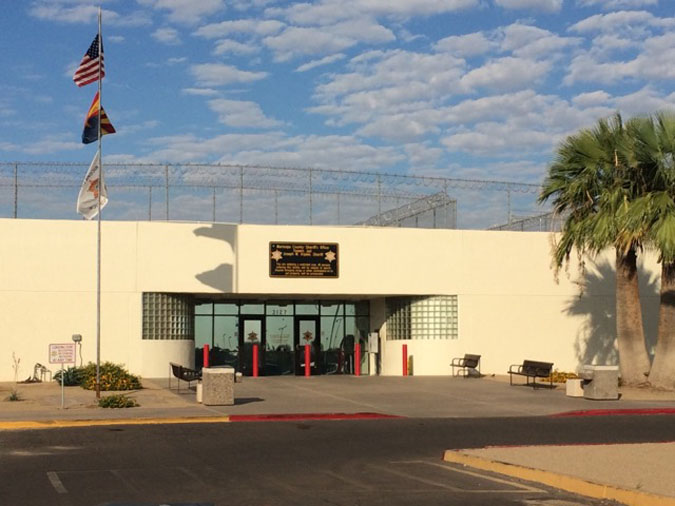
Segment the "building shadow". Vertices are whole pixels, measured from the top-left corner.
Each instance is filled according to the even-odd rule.
[[[568,315],[585,318],[576,335],[574,346],[578,364],[617,365],[619,359],[616,344],[616,284],[615,267],[606,261],[598,264],[587,262],[583,279],[577,281],[580,291],[579,295],[570,301],[564,310]],[[643,324],[647,351],[652,358],[656,343],[659,305],[659,274],[639,266],[638,273]]]
[[[224,293],[232,293],[234,289],[233,264],[225,262],[211,270],[198,273],[195,277],[202,283]],[[232,254],[233,259],[236,242],[236,226],[232,225],[218,224],[211,224],[211,225],[200,227],[194,230],[194,234],[199,237],[206,237],[222,241],[229,244]]]

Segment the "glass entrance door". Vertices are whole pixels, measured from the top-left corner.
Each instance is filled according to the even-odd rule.
[[[254,345],[258,346],[258,375],[264,375],[265,354],[266,342],[264,317],[260,316],[240,316],[239,323],[239,334],[238,338],[239,344],[239,371],[246,376],[251,376],[253,373],[253,353]]]
[[[312,375],[323,374],[323,360],[321,347],[320,330],[320,320],[318,316],[296,316],[294,323],[294,345],[295,353],[296,375],[305,375],[305,346],[310,345],[310,366]]]

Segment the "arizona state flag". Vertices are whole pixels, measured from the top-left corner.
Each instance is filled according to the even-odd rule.
[[[94,142],[98,140],[99,116],[99,93],[97,92],[92,103],[85,119],[84,128],[82,136],[82,142],[86,144]],[[101,135],[111,134],[116,132],[102,107],[100,108],[101,118]]]

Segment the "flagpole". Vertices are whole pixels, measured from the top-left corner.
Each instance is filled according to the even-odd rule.
[[[98,14],[98,38],[99,50],[98,79],[98,143],[99,165],[99,174],[97,204],[98,213],[97,214],[97,297],[96,320],[96,398],[100,400],[100,347],[101,321],[101,210],[101,195],[104,187],[102,155],[101,149],[102,145],[101,125],[102,125],[101,111],[102,95],[102,80],[101,71],[103,63],[103,55],[101,25],[101,8],[99,5]]]

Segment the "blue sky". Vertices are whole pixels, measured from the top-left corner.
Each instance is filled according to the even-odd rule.
[[[406,174],[540,183],[557,143],[568,134],[618,110],[627,116],[675,108],[675,3],[671,0],[327,0],[307,4],[262,0],[108,0],[103,2],[103,35],[107,75],[103,82],[103,105],[118,133],[104,138],[104,160],[119,162],[214,162],[377,171]],[[96,91],[95,83],[78,89],[71,80],[73,72],[96,33],[97,3],[74,0],[4,1],[0,27],[0,161],[39,161],[90,162],[95,148],[80,143],[83,119]]]

